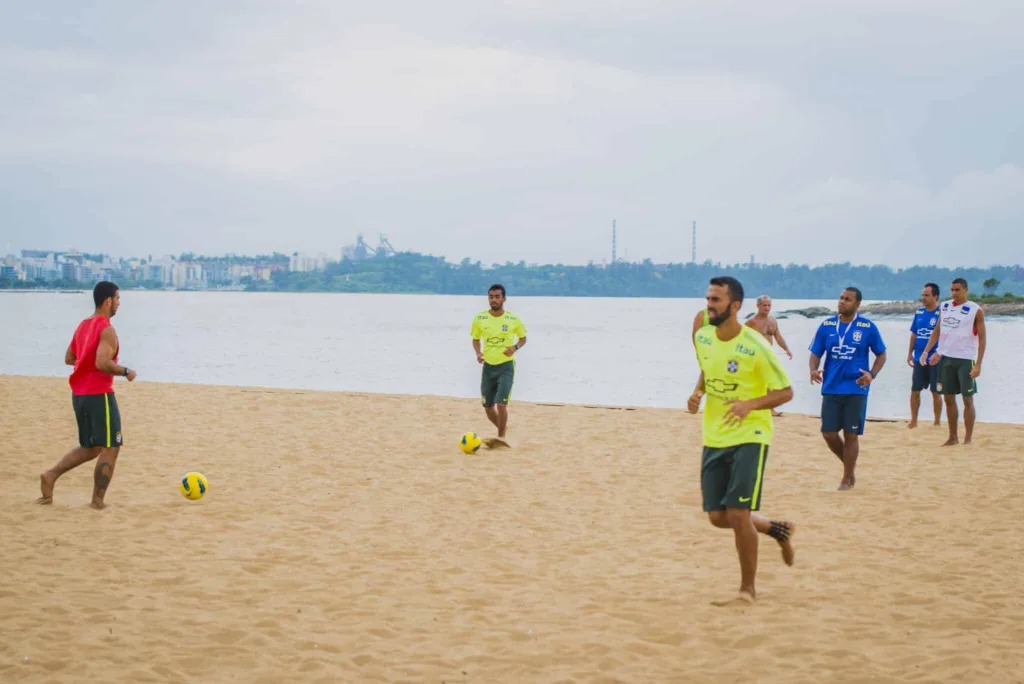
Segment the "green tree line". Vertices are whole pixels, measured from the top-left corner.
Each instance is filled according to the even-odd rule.
[[[847,263],[820,266],[747,264],[725,265],[708,262],[656,266],[650,261],[602,266],[547,265],[529,266],[524,262],[487,266],[466,259],[456,264],[437,257],[408,252],[356,261],[346,260],[328,265],[324,272],[275,272],[270,281],[248,283],[250,291],[481,294],[493,283],[502,283],[512,295],[524,296],[639,297],[701,297],[711,276],[730,275],[739,279],[750,297],[765,293],[777,298],[813,299],[837,297],[842,287],[858,286],[868,299],[900,300],[917,298],[925,282],[937,282],[945,296],[952,280],[960,276],[968,280],[971,290],[980,296],[985,281],[999,281],[1004,292],[1024,289],[1024,269],[1018,266],[953,269],[928,265],[895,270],[885,266],[859,266]]]

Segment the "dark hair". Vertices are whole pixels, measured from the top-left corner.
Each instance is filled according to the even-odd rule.
[[[932,295],[938,297],[940,293],[940,289],[938,285],[934,283],[926,283],[925,286],[927,288],[931,291]]]
[[[854,293],[857,302],[861,304],[862,298],[862,294],[861,290],[856,287],[850,286],[843,290]]]
[[[500,284],[492,284],[488,289],[488,293],[496,290],[500,291],[503,297],[507,296],[506,295],[505,287]]]
[[[952,281],[952,284],[958,284],[962,285],[965,290],[968,289],[968,285],[967,281],[963,278],[962,277],[958,277]]]
[[[93,297],[96,308],[100,308],[107,299],[115,296],[119,289],[115,283],[107,281],[100,281],[95,286],[93,292]]]
[[[737,302],[742,303],[744,298],[744,292],[743,287],[739,281],[734,278],[726,276],[715,277],[710,279],[710,285],[725,287],[729,291],[730,302]]]

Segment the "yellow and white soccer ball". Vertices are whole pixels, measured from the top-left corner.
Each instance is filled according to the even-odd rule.
[[[460,449],[467,454],[473,454],[480,448],[482,441],[480,437],[474,432],[468,432],[463,435],[460,441]]]
[[[189,472],[181,479],[180,488],[182,495],[191,500],[197,500],[202,498],[206,493],[208,489],[208,482],[203,474],[196,472]]]

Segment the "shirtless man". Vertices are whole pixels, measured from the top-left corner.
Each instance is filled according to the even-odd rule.
[[[770,315],[772,303],[771,298],[766,295],[761,295],[756,301],[757,313],[746,321],[745,325],[755,329],[763,335],[772,346],[775,340],[787,354],[790,359],[794,358],[780,331],[776,318]]]
[[[746,321],[745,325],[759,331],[772,347],[775,340],[787,354],[790,360],[794,357],[782,335],[775,317],[770,315],[772,300],[766,295],[762,295],[756,299],[757,313]],[[773,408],[773,416],[779,417],[783,414]]]

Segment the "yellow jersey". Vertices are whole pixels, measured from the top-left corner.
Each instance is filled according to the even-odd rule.
[[[518,339],[525,338],[527,334],[526,328],[518,316],[506,310],[501,316],[493,316],[489,310],[480,313],[475,316],[471,329],[471,335],[474,340],[483,340],[482,350],[485,362],[490,365],[498,365],[512,361],[513,357],[504,355],[506,348],[515,344]]]
[[[698,361],[704,374],[704,387],[707,399],[703,417],[703,444],[708,447],[723,448],[749,443],[770,445],[773,434],[773,422],[770,409],[751,411],[740,425],[727,426],[723,421],[728,407],[726,400],[747,400],[763,396],[770,390],[781,390],[790,386],[790,380],[774,352],[760,333],[744,325],[736,337],[726,342],[720,340],[716,333],[717,328],[709,325],[699,329],[696,335]]]

